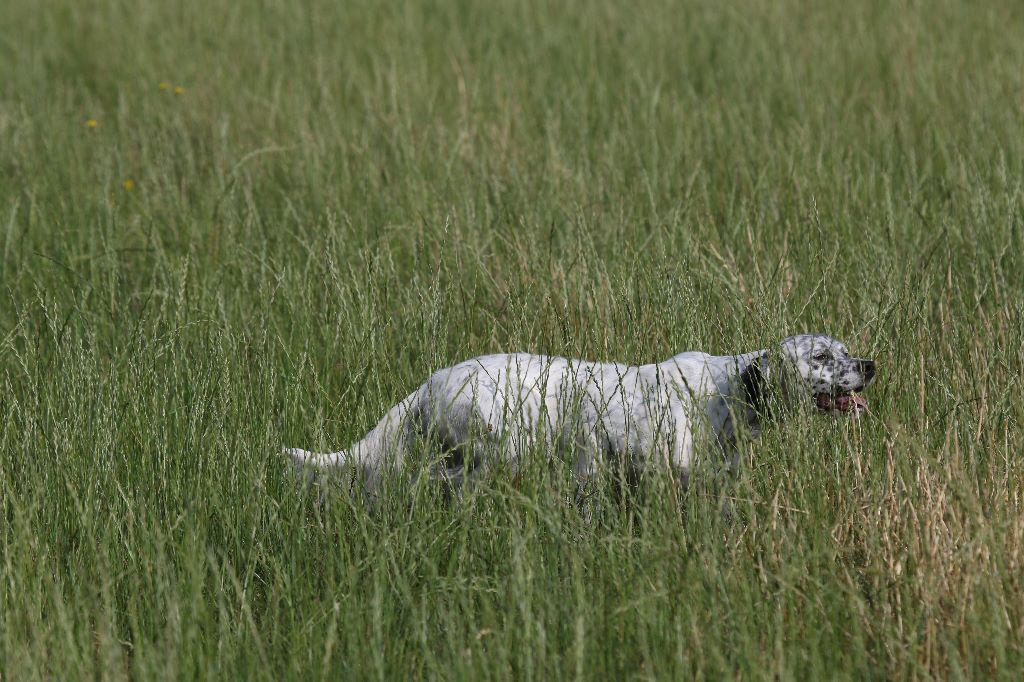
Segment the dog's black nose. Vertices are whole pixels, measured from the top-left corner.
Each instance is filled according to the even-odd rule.
[[[876,372],[875,363],[873,360],[860,360],[860,370],[864,378],[865,384],[871,381],[874,377]]]

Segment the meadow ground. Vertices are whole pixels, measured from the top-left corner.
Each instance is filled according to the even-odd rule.
[[[1021,458],[1024,260],[1024,12],[1018,3],[697,1],[303,1],[7,0],[0,7],[0,678],[14,680],[51,678],[634,679],[1013,678],[1024,672],[1024,467]],[[854,424],[798,414],[745,449],[743,473],[729,487],[738,518],[725,524],[709,487],[698,481],[681,512],[658,494],[607,506],[598,523],[584,524],[555,475],[504,479],[447,508],[421,487],[371,513],[341,497],[320,508],[275,454],[281,443],[325,448],[350,442],[433,369],[482,352],[523,350],[643,363],[691,348],[723,353],[754,349],[801,330],[829,331],[880,363],[870,416]]]

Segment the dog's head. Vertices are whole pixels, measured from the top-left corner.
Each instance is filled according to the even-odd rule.
[[[858,416],[867,409],[867,401],[856,393],[864,390],[874,379],[876,370],[874,360],[851,357],[845,344],[829,336],[818,334],[807,334],[789,337],[781,343],[783,358],[802,386],[802,393],[811,397],[817,409],[827,413]]]
[[[780,389],[787,403],[802,399],[810,400],[814,407],[822,412],[857,417],[867,409],[867,401],[857,393],[865,389],[875,378],[875,364],[873,360],[851,357],[845,345],[836,339],[822,334],[805,334],[786,338],[781,343],[782,368],[777,381],[773,381],[775,372],[768,351],[751,361],[741,376],[748,404],[758,413],[765,413],[769,408],[768,393],[773,386]]]

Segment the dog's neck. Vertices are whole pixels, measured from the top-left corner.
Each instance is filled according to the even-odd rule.
[[[709,361],[709,369],[716,385],[713,395],[707,396],[711,401],[706,405],[718,436],[720,440],[733,441],[741,433],[756,437],[761,433],[761,425],[769,418],[774,418],[773,410],[777,407],[776,387],[778,362],[773,360],[770,348],[732,356],[718,356]],[[708,387],[699,384],[692,386],[688,383],[685,372],[679,372],[676,377],[679,391],[699,400]]]
[[[768,350],[754,352],[741,368],[739,376],[740,400],[748,409],[757,414],[769,417],[773,379]]]
[[[730,414],[732,419],[742,419],[748,431],[755,437],[760,435],[762,423],[772,416],[775,400],[775,382],[777,377],[771,376],[775,373],[772,368],[768,349],[762,349],[757,351],[737,356],[737,372],[730,395]]]

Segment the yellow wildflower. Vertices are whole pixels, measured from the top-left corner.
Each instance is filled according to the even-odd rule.
[[[97,128],[99,124],[97,120],[95,119],[88,119],[85,124],[87,128],[91,129],[95,129]]]
[[[173,92],[177,95],[183,94],[185,91],[184,87],[180,86],[175,86]]]
[[[134,181],[131,179],[125,179],[122,184],[123,188],[127,191],[131,191],[135,185]]]
[[[165,91],[169,89],[170,85],[165,81],[161,81],[158,86],[160,90],[164,90]]]

